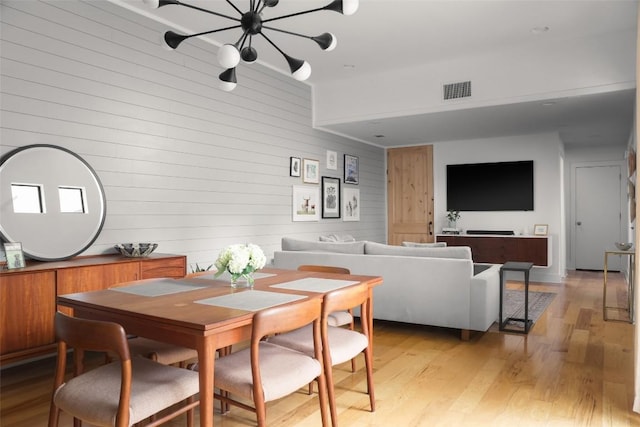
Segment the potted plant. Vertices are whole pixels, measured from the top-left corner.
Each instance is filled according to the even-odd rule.
[[[447,218],[449,223],[449,228],[457,228],[457,221],[460,217],[460,212],[457,210],[449,210],[447,214]]]

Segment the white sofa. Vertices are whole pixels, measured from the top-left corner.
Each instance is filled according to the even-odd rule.
[[[499,265],[483,264],[473,265],[470,247],[415,247],[393,246],[372,242],[326,243],[282,238],[282,250],[274,253],[273,266],[277,268],[294,269],[303,264],[316,264],[346,267],[354,274],[382,276],[384,283],[374,289],[374,319],[394,321],[460,329],[464,338],[469,338],[469,331],[486,331],[498,319],[499,303]]]

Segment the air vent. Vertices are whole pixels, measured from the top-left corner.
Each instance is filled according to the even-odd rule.
[[[460,98],[471,97],[471,81],[465,81],[467,82],[462,82],[447,84],[443,85],[443,90],[444,100],[456,99]]]

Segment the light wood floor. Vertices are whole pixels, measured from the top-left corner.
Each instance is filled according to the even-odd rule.
[[[462,342],[454,331],[381,322],[375,324],[374,344],[377,409],[375,413],[368,412],[368,399],[364,392],[366,383],[362,360],[358,361],[359,370],[354,374],[350,373],[348,364],[337,368],[336,381],[341,426],[379,426],[383,427],[436,426],[640,426],[640,415],[631,411],[633,396],[633,325],[602,320],[602,273],[572,272],[562,285],[532,284],[532,290],[554,291],[558,295],[527,336],[499,333],[495,327],[483,334],[474,334],[469,342]],[[1,370],[0,423],[1,427],[37,427],[46,425],[52,378],[53,360],[49,359]],[[269,404],[267,415],[270,426],[319,426],[320,420],[316,397],[301,393]],[[255,426],[254,414],[233,407],[230,414],[215,417],[216,427]],[[622,303],[626,297],[621,274],[612,274],[609,282],[619,290],[611,295]],[[181,418],[169,425],[183,427],[185,421]]]

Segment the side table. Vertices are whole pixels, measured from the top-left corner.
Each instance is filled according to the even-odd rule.
[[[534,264],[530,262],[506,262],[500,269],[499,275],[500,277],[500,294],[499,317],[499,330],[502,331],[522,333],[527,334],[533,322],[529,318],[528,313],[529,279],[530,271]],[[504,271],[515,271],[524,273],[524,280],[525,286],[524,293],[525,297],[524,318],[507,317],[503,319],[503,305],[505,282]],[[510,320],[515,321],[524,322],[524,329],[512,329],[505,327]]]
[[[628,321],[623,319],[612,319],[607,316],[607,310],[612,309],[627,311],[629,323],[634,323],[634,280],[635,258],[635,250],[629,250],[625,251],[619,250],[606,250],[604,256],[604,267],[603,274],[604,278],[603,283],[603,320],[608,321]],[[611,255],[624,255],[629,256],[628,285],[627,307],[611,306],[607,306],[607,285],[608,263],[608,257]]]

